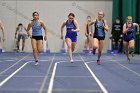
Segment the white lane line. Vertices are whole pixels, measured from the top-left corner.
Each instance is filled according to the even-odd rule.
[[[114,62],[117,64],[126,69],[134,74],[135,74],[140,77],[140,74],[133,70],[125,66],[118,62]]]
[[[88,93],[86,92],[95,93],[100,93],[102,91],[100,90],[88,89],[58,89],[60,88],[52,90],[55,92],[59,92],[64,93],[62,92],[67,93]]]
[[[52,61],[48,69],[47,74],[46,74],[42,84],[39,90],[39,93],[42,93],[43,89],[45,86],[45,84],[48,78],[48,75],[52,66],[53,61],[55,57],[55,53],[52,59]],[[69,61],[64,60],[64,61],[60,61],[56,63],[63,63],[64,62],[64,63]],[[73,60],[76,61],[83,61],[81,60]]]
[[[63,78],[91,78],[93,76],[56,76],[54,77]],[[12,77],[21,78],[45,78],[45,76],[21,76],[17,75]],[[1,75],[1,77],[6,77],[10,75],[8,75]]]
[[[16,60],[4,60],[8,62],[14,61]]]
[[[57,61],[60,63],[64,63],[62,62],[66,63],[64,62],[69,62],[69,60],[65,60],[63,61]],[[83,60],[74,60],[72,61],[77,62],[81,61]]]
[[[38,60],[41,61],[45,61],[45,62],[50,60]]]
[[[49,85],[48,90],[48,92],[46,93],[52,93],[53,88],[54,80],[55,75],[58,62],[56,62],[54,66],[52,74]]]
[[[87,61],[89,62],[85,62],[88,64],[98,62],[96,61]],[[106,61],[112,61],[110,62],[122,61],[120,60],[103,60]]]
[[[88,92],[93,93],[100,93],[100,90],[88,89],[61,89],[57,88],[59,89],[55,89],[52,91],[63,92],[68,93],[66,92],[73,93],[83,93],[84,91],[84,93]],[[6,89],[1,89],[1,91],[6,91],[4,90],[9,91],[15,91],[19,93],[22,93],[20,92],[24,93],[28,92],[26,93],[32,92],[30,93],[35,93],[39,90],[37,89],[32,89],[34,88],[30,89],[32,88],[28,89],[27,88],[23,89],[25,88],[21,89],[12,89],[6,88],[8,89],[4,88]],[[46,89],[42,90],[45,91],[46,91]]]
[[[126,69],[130,72],[134,74],[135,74],[140,77],[140,74],[133,70],[125,66],[120,63],[119,63],[121,60],[114,60],[114,64],[115,63]],[[115,61],[119,61],[117,62]]]
[[[97,61],[87,61],[89,62],[85,62],[88,63],[95,63]]]
[[[19,63],[27,57],[29,56],[29,54],[27,55],[21,59],[11,66],[0,73],[0,75],[1,75],[6,72]]]
[[[51,62],[48,69],[44,79],[38,93],[43,93],[44,88],[47,80],[48,78],[49,73],[53,64],[55,56],[55,54],[54,54]]]
[[[0,90],[1,92],[4,93],[4,92],[1,91],[8,91],[8,92],[10,93],[10,92],[13,92],[14,91],[15,93],[36,93],[38,91],[38,89],[30,88],[28,90],[27,88],[23,88],[23,89],[9,89],[9,88],[5,88]],[[42,91],[46,91],[46,89]],[[11,91],[9,92],[9,91]],[[6,92],[5,93],[6,93]]]
[[[23,64],[23,65],[14,72],[9,76],[6,78],[1,82],[0,83],[0,88],[2,86],[9,80],[16,74],[29,63],[30,63],[30,61]]]
[[[58,61],[60,62],[56,62],[54,66],[52,74],[48,88],[48,89],[47,93],[52,93],[53,90],[54,80],[55,75],[57,66],[59,63],[65,63],[69,61]],[[79,61],[79,60],[78,59],[78,61]]]
[[[92,76],[56,76],[54,77],[61,78],[92,78]]]
[[[79,55],[80,57],[84,63],[86,67],[89,71],[92,76],[99,86],[103,93],[109,93],[102,83],[101,82],[90,68],[88,65],[81,56],[79,53]]]
[[[12,77],[21,78],[44,78],[46,76],[25,76],[17,75]],[[8,75],[1,75],[1,77],[6,77],[10,75]]]
[[[0,63],[3,63],[5,61],[0,61]]]
[[[119,65],[133,73],[140,77],[140,74],[133,70],[125,66],[118,62],[116,61],[122,61],[120,60],[108,60],[111,61]],[[87,64],[94,63],[96,61],[92,61],[90,62],[86,62]]]
[[[2,59],[9,60],[17,60],[17,58],[4,58]]]

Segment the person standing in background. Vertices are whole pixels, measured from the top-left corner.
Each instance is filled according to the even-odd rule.
[[[19,23],[16,29],[15,35],[15,40],[17,38],[17,51],[20,51],[19,47],[20,43],[21,38],[22,40],[22,51],[24,51],[25,44],[26,34],[26,27],[24,27],[22,23]],[[18,39],[16,36],[17,36],[17,32],[18,34]]]
[[[111,31],[112,37],[112,44],[113,42],[112,50],[118,50],[118,52],[120,52],[121,44],[123,32],[123,27],[120,21],[120,19],[118,16],[115,21],[115,23],[113,23],[112,28],[112,33]]]
[[[2,37],[3,35],[2,39],[4,43],[5,40],[5,33],[3,24],[1,20],[0,21],[0,29],[2,32]]]
[[[92,45],[93,41],[92,43],[93,35],[93,27],[91,25],[88,32],[88,25],[92,20],[91,16],[87,16],[87,21],[84,25],[84,29],[86,38],[85,45],[86,50],[93,50],[93,43]]]

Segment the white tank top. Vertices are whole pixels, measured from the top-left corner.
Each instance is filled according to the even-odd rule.
[[[25,33],[26,32],[23,26],[19,26],[18,33],[19,31],[19,34]]]

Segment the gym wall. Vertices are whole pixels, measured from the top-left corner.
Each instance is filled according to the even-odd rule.
[[[6,51],[13,51],[13,49],[15,46],[14,37],[16,28],[19,22],[23,23],[23,25],[27,27],[27,26],[31,19],[32,21],[32,14],[34,11],[38,11],[40,15],[40,19],[44,21],[49,32],[48,33],[48,45],[52,53],[53,52],[59,52],[62,47],[62,41],[60,38],[60,28],[62,23],[67,20],[67,17],[70,12],[72,12],[76,15],[75,19],[78,21],[80,29],[80,31],[78,34],[78,40],[76,48],[76,52],[82,52],[84,48],[85,40],[86,39],[84,31],[84,24],[86,21],[86,17],[89,15],[93,17],[94,20],[97,16],[97,11],[102,10],[105,12],[105,18],[108,22],[108,23],[111,28],[112,20],[112,0],[99,0],[79,1],[54,1],[32,0],[27,1],[27,0],[24,1],[24,0],[17,1],[13,0],[14,1],[7,0],[3,0],[5,1],[0,1],[0,19],[3,23],[5,27],[6,37],[6,42],[2,44]],[[110,30],[109,33],[106,34],[106,38],[105,43],[104,52],[106,52],[106,50],[110,48],[110,42],[109,38],[110,34]],[[32,50],[31,45],[29,37],[26,41],[25,50],[27,52],[31,52]],[[45,47],[45,41],[44,43],[44,49]]]

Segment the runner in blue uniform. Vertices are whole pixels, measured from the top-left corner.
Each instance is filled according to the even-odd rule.
[[[89,26],[94,24],[95,26],[95,30],[93,36],[93,54],[95,54],[95,51],[98,47],[98,55],[97,64],[100,65],[100,59],[104,45],[105,34],[106,33],[104,32],[109,30],[108,24],[107,26],[107,21],[103,19],[104,17],[104,12],[103,11],[99,11],[98,14],[98,18],[97,19],[92,21],[89,25]]]
[[[39,53],[43,51],[42,50],[43,45],[42,44],[43,40],[42,27],[44,29],[45,37],[44,35],[44,40],[47,40],[47,30],[45,25],[43,21],[41,20],[39,20],[39,13],[37,12],[35,12],[31,15],[33,16],[33,20],[29,23],[27,28],[27,32],[31,39],[32,48],[35,61],[35,65],[36,65],[40,64],[38,62],[38,51]],[[32,35],[29,31],[32,26]]]
[[[68,53],[71,64],[72,62],[73,64],[72,53],[74,50],[77,40],[77,32],[79,32],[79,28],[78,23],[74,18],[75,18],[75,15],[72,13],[71,12],[68,16],[68,19],[65,23],[64,21],[61,27],[61,39],[63,39],[63,29],[66,25],[66,30],[65,41],[68,47]]]
[[[123,41],[124,45],[125,53],[127,57],[127,63],[130,63],[130,59],[129,54],[130,52],[133,57],[134,49],[134,28],[137,27],[137,33],[135,34],[139,34],[139,25],[137,23],[133,23],[132,21],[132,17],[130,16],[127,17],[127,22],[124,24],[123,29],[123,37],[124,43]]]

